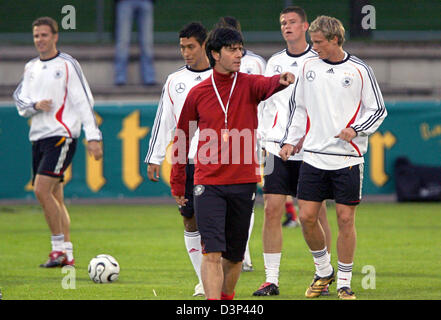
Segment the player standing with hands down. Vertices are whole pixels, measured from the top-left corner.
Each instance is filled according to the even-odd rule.
[[[101,159],[103,154],[101,142],[102,136],[95,120],[93,108],[94,101],[88,84],[77,61],[67,54],[57,50],[56,46],[58,39],[58,25],[52,18],[44,17],[35,20],[32,25],[34,43],[39,55],[26,64],[22,81],[15,91],[13,96],[17,108],[20,115],[31,119],[29,138],[32,143],[33,173],[34,192],[43,209],[51,234],[52,251],[49,255],[49,261],[39,266],[48,268],[66,265],[74,266],[73,247],[70,237],[70,218],[64,202],[63,184],[64,172],[72,161],[82,125],[87,142],[87,151],[97,160]]]
[[[376,131],[383,121],[387,114],[380,89],[371,68],[361,60],[343,50],[344,36],[345,31],[340,21],[334,17],[320,16],[311,23],[309,30],[314,49],[320,56],[307,59],[301,67],[301,72],[296,81],[290,103],[291,115],[280,156],[286,160],[292,154],[297,152],[303,147],[304,153],[299,180],[298,195],[300,210],[299,216],[304,237],[313,257],[316,269],[312,283],[305,292],[306,297],[311,298],[319,296],[323,287],[333,282],[335,278],[334,271],[327,251],[324,233],[317,221],[322,201],[326,199],[335,199],[338,225],[337,251],[338,259],[337,286],[338,296],[342,299],[356,299],[355,295],[351,288],[351,280],[356,241],[355,218],[356,206],[360,203],[363,177],[363,154],[367,151],[369,135]]]
[[[206,45],[206,51],[213,69],[213,74],[190,91],[184,104],[178,124],[173,145],[173,163],[171,177],[172,194],[179,205],[185,206],[188,200],[185,196],[185,169],[192,131],[197,126],[200,131],[194,179],[194,202],[198,227],[201,237],[203,251],[202,270],[202,279],[207,299],[233,299],[235,287],[241,272],[241,266],[244,255],[256,190],[256,183],[260,181],[260,171],[256,156],[257,104],[295,81],[292,73],[285,73],[269,78],[239,72],[242,57],[243,41],[240,32],[230,28],[218,28],[211,32]]]
[[[279,144],[284,136],[290,113],[289,101],[295,85],[290,85],[287,89],[277,93],[265,101],[259,106],[262,110],[260,114],[259,125],[259,131],[263,139],[262,145],[266,151],[263,192],[264,196],[264,219],[262,236],[263,244],[263,254],[266,278],[264,283],[252,294],[256,296],[279,295],[279,272],[282,255],[282,249],[283,237],[281,221],[286,206],[287,196],[296,197],[299,172],[302,161],[303,151],[284,161],[279,157],[280,148]],[[297,76],[304,60],[317,55],[306,41],[305,34],[309,26],[306,14],[302,8],[295,6],[290,6],[281,11],[279,18],[282,35],[286,43],[287,48],[273,55],[268,61],[265,76],[271,76],[286,71],[291,72]],[[320,223],[326,234],[327,243],[331,242],[331,234],[326,215],[326,205],[324,201],[319,214]],[[327,294],[325,289],[323,294]]]
[[[183,27],[179,33],[180,51],[186,65],[168,76],[163,89],[152,131],[148,152],[145,161],[148,165],[147,170],[148,179],[155,182],[159,181],[160,165],[166,156],[166,149],[173,138],[174,131],[186,98],[191,88],[208,78],[212,72],[205,50],[207,32],[204,26],[198,22],[192,22]],[[186,167],[186,196],[189,200],[186,206],[180,206],[179,210],[183,218],[184,228],[184,238],[186,249],[199,280],[195,288],[194,296],[203,296],[204,292],[200,272],[202,259],[201,238],[197,227],[192,198],[194,166],[193,159],[197,148],[198,135],[195,135],[191,143],[189,155],[189,162]]]

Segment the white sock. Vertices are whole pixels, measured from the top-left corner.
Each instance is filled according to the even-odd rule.
[[[281,253],[265,253],[263,254],[264,258],[264,262],[266,278],[266,282],[275,283],[278,287],[279,270],[281,258]]]
[[[69,261],[70,261],[74,259],[73,254],[73,246],[72,242],[64,242],[65,250],[68,262]]]
[[[184,231],[184,237],[186,249],[200,283],[202,283],[201,276],[202,251],[201,244],[201,237],[199,231],[191,232]]]
[[[313,256],[314,263],[316,268],[316,274],[320,277],[325,277],[330,276],[333,270],[332,267],[330,260],[330,256],[328,252],[326,246],[325,248],[321,250],[315,251],[310,250],[310,251]]]
[[[352,273],[353,263],[347,264],[338,261],[337,283],[337,290],[343,287],[351,287],[351,283]]]
[[[254,207],[252,213],[250,220],[249,234],[246,246],[246,249],[243,262],[249,265],[253,265],[252,264],[249,247],[249,243],[251,235],[253,229],[254,221]]]
[[[56,235],[52,235],[51,238],[52,251],[63,251],[65,250],[64,245],[64,234],[60,234]]]

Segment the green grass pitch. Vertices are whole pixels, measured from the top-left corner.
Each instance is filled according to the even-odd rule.
[[[0,287],[4,300],[171,300],[204,300],[191,297],[197,280],[184,246],[182,219],[174,205],[72,205],[68,206],[72,222],[71,230],[76,264],[75,274],[62,273],[62,269],[42,269],[37,266],[45,261],[50,250],[50,235],[40,207],[36,205],[16,205],[0,206]],[[374,300],[437,300],[441,298],[440,255],[441,231],[441,203],[419,203],[407,204],[385,203],[362,203],[357,210],[356,222],[358,239],[353,272],[352,287],[359,299]],[[304,292],[312,279],[314,268],[312,260],[299,228],[284,229],[284,244],[280,273],[280,295],[275,297],[258,298],[251,295],[265,279],[262,252],[261,234],[263,217],[263,207],[256,204],[255,223],[250,243],[250,248],[255,271],[241,274],[236,290],[236,299],[261,299],[304,300]],[[110,254],[119,261],[121,268],[119,279],[112,284],[95,284],[88,278],[87,267],[91,258],[102,253]],[[334,205],[330,205],[327,210],[333,234],[332,263],[336,268],[337,258],[335,245],[337,230]],[[318,298],[322,300],[337,300],[334,283],[330,288],[331,296]],[[66,285],[66,276],[70,276],[67,289],[63,289],[63,278]]]

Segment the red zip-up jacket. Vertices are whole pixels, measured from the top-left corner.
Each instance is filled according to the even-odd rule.
[[[238,72],[235,87],[230,100],[228,111],[228,138],[225,137],[225,114],[218,100],[210,77],[191,89],[184,104],[176,130],[173,146],[172,167],[170,180],[172,196],[184,196],[186,178],[185,169],[190,142],[196,126],[200,129],[197,155],[195,159],[194,185],[220,185],[250,183],[256,183],[261,181],[258,161],[256,157],[256,132],[258,123],[257,112],[257,104],[286,87],[279,83],[280,75],[269,77]],[[234,73],[225,75],[220,73],[213,69],[214,82],[225,107],[227,104],[234,78]]]

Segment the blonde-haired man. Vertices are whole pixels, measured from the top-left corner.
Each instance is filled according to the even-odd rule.
[[[387,114],[379,87],[371,68],[361,60],[343,50],[344,36],[344,27],[338,19],[321,15],[311,23],[309,30],[313,48],[319,56],[306,59],[301,67],[291,99],[291,114],[280,155],[284,159],[303,148],[304,152],[303,163],[300,172],[298,192],[300,211],[299,215],[305,240],[312,254],[316,270],[312,283],[307,289],[305,295],[309,298],[318,297],[325,286],[330,284],[335,280],[334,272],[326,246],[325,235],[318,222],[318,215],[323,199],[335,199],[338,227],[337,249],[338,261],[337,284],[338,296],[342,299],[356,299],[351,287],[352,268],[356,243],[355,216],[356,206],[360,204],[363,174],[363,154],[367,151],[368,136],[377,130]]]

